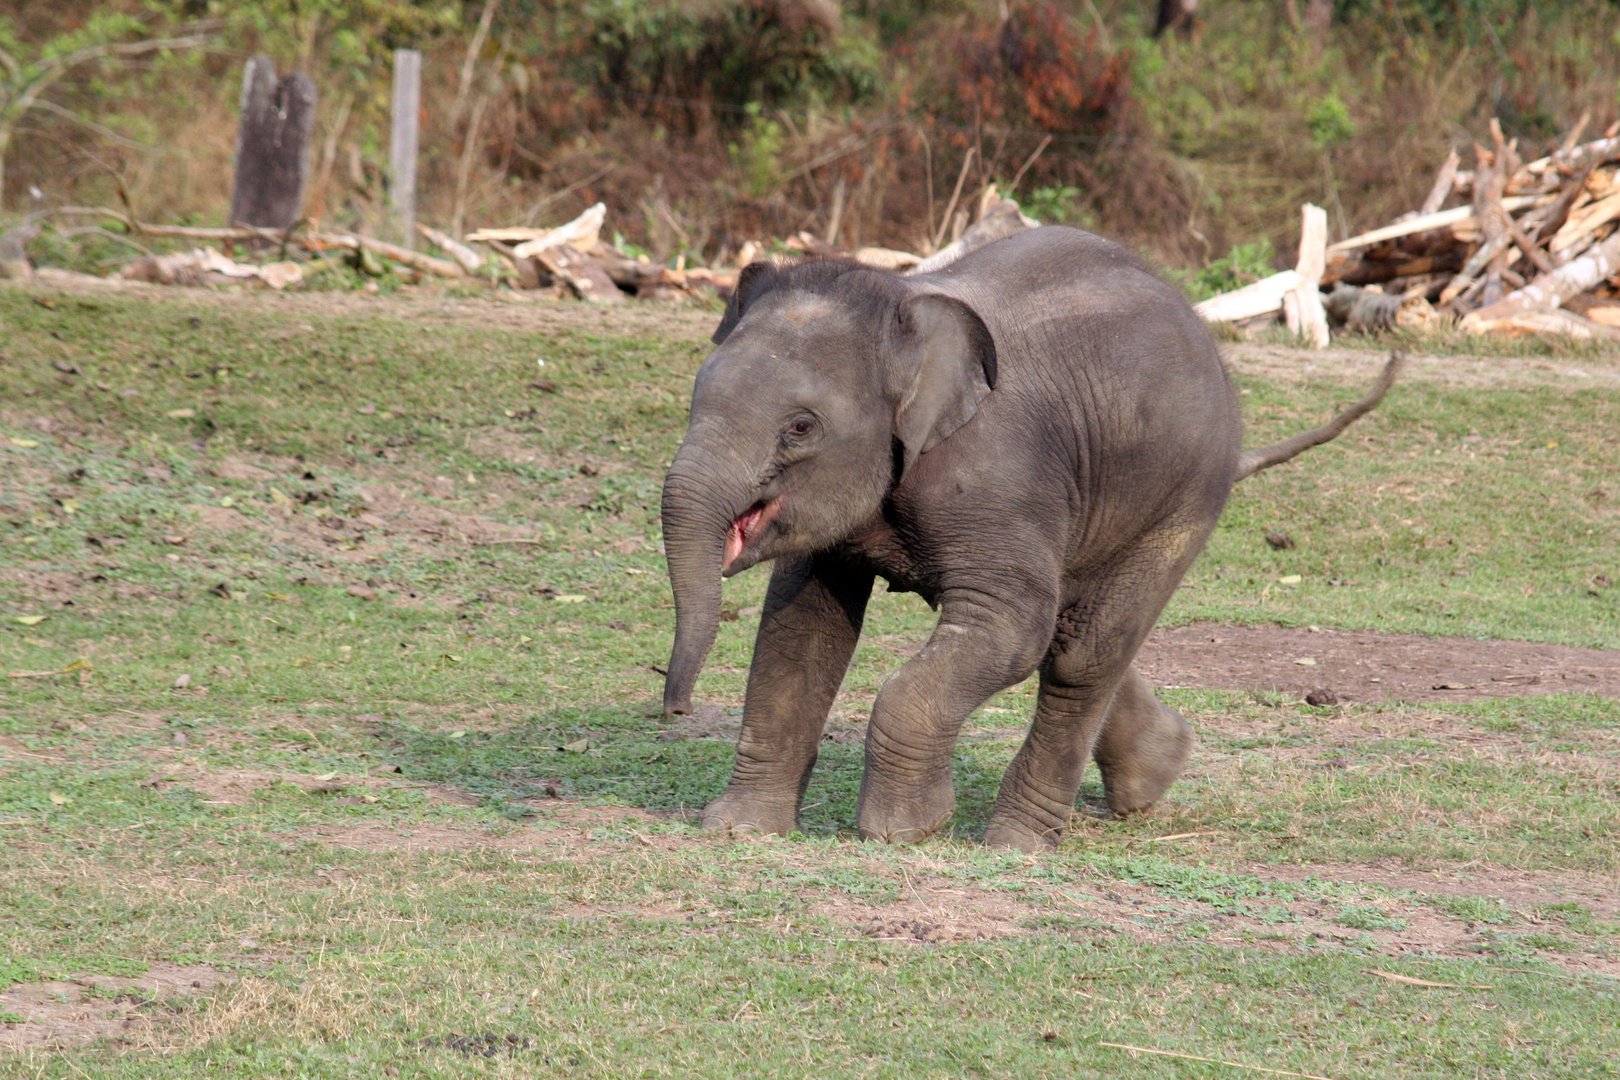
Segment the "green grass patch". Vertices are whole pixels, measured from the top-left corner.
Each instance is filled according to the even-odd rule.
[[[1287,1070],[1345,1076],[1602,1075],[1616,1055],[1613,913],[1586,901],[1620,870],[1619,709],[1589,695],[1316,709],[1259,695],[1167,690],[1201,735],[1194,766],[1153,816],[1107,820],[1092,778],[1062,850],[1036,860],[975,846],[1034,702],[1029,683],[1001,693],[969,721],[955,758],[959,807],[951,835],[917,849],[873,849],[851,840],[863,750],[854,736],[880,683],[928,633],[934,615],[914,597],[878,592],[807,794],[802,835],[738,846],[699,834],[689,820],[726,783],[764,572],[726,583],[728,610],[698,697],[716,708],[699,727],[666,730],[657,702],[674,617],[659,551],[657,493],[705,347],[698,320],[637,318],[636,329],[569,310],[391,302],[54,296],[0,289],[0,664],[9,673],[0,702],[0,987],[62,981],[106,1009],[119,994],[89,980],[136,978],[152,964],[205,965],[227,981],[148,1006],[119,1041],[0,1052],[0,1072],[142,1078],[209,1069],[242,1076],[818,1075],[1185,1075],[1217,1068],[1101,1047],[1115,1041]],[[1615,393],[1469,390],[1413,380],[1347,438],[1239,487],[1220,530],[1167,617],[1437,632],[1616,647],[1616,558]],[[1242,381],[1251,446],[1317,423],[1348,395],[1341,384]],[[1578,899],[1509,900],[1447,890],[1445,880],[1498,867],[1539,871],[1587,889]],[[1434,889],[1385,886],[1356,870],[1377,861],[1434,871]],[[1445,927],[1445,947],[1397,958],[1393,942],[1420,919]],[[1370,967],[1489,990],[1423,990],[1370,976]],[[1270,530],[1289,532],[1293,551],[1265,545]],[[32,1028],[9,1004],[0,1026]]]

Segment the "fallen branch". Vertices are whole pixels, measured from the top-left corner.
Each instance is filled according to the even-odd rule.
[[[1378,969],[1365,969],[1371,974],[1390,981],[1408,985],[1429,988],[1484,990],[1494,989],[1492,985],[1485,984],[1457,984],[1432,981],[1398,974]]]
[[[976,147],[969,147],[965,155],[953,193],[947,205],[937,233],[932,239],[931,248],[937,252],[943,240],[959,198],[976,151]]]
[[[455,263],[416,252],[396,245],[358,234],[351,233],[313,234],[308,239],[310,243],[320,246],[347,248],[351,250],[365,249],[412,268],[441,277],[456,278],[463,276],[462,268]]]
[[[1099,1041],[1095,1045],[1146,1054],[1207,1063],[1212,1063],[1271,1075],[1302,1078],[1306,1080],[1331,1080],[1317,1074],[1310,1074],[1251,1065],[1239,1062],[1150,1048],[1104,1041]]]
[[[257,239],[285,240],[283,234],[277,231],[244,226],[232,227],[210,227],[161,225],[141,222],[121,212],[105,208],[65,207],[52,210],[51,214],[71,216],[104,216],[122,223],[133,232],[148,236],[217,241],[243,241]],[[462,266],[363,235],[346,232],[308,234],[305,242],[315,248],[332,247],[356,250],[363,248],[406,266],[441,277],[455,278],[463,276]]]

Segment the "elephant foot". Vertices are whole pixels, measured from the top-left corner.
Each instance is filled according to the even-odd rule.
[[[857,810],[858,831],[862,839],[894,844],[918,844],[945,829],[955,810],[954,792],[948,780],[925,791],[921,795],[908,798],[880,797],[864,789]]]
[[[988,848],[1013,850],[1031,853],[1042,853],[1054,851],[1062,837],[1063,826],[1042,827],[1020,820],[1013,815],[999,811],[992,813],[982,843]]]
[[[862,839],[894,844],[913,844],[922,842],[942,831],[954,812],[954,807],[926,824],[907,824],[903,822],[859,823],[859,833]]]
[[[706,806],[701,816],[700,825],[704,830],[721,831],[733,837],[774,834],[786,836],[797,829],[796,807],[786,807],[761,799],[751,799],[728,792]]]
[[[1149,810],[1164,795],[1186,767],[1196,741],[1193,732],[1179,712],[1153,699],[1145,684],[1138,679],[1122,688],[1094,750],[1094,758],[1102,775],[1109,807],[1120,817]]]

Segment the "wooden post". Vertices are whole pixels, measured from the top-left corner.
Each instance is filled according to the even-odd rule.
[[[421,52],[397,48],[394,53],[390,166],[390,197],[396,235],[400,243],[408,247],[414,243],[415,205],[419,131],[421,72]]]
[[[248,60],[244,73],[235,173],[229,223],[284,230],[299,220],[309,173],[311,140],[317,98],[315,84],[305,75],[296,72],[278,81],[273,62],[261,53]]]

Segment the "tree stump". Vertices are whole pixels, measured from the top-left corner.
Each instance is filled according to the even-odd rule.
[[[308,76],[294,72],[278,80],[272,60],[262,54],[253,56],[245,67],[230,223],[285,230],[299,220],[309,172],[311,142],[317,97],[316,86]]]

